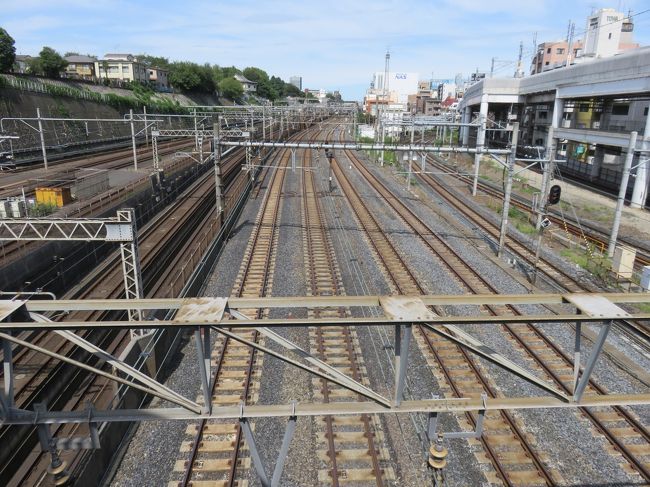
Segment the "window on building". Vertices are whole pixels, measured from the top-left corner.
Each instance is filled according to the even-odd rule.
[[[589,104],[585,103],[581,104],[580,104],[579,108],[580,112],[589,112],[589,108],[590,108]]]
[[[551,54],[551,50],[553,49],[549,48],[547,50],[547,54]]]
[[[123,65],[122,68],[122,73],[124,74],[128,74],[129,72],[129,66],[127,65]]]
[[[538,114],[538,118],[541,119],[547,119],[547,116],[548,112],[546,111],[540,111]]]
[[[627,116],[629,112],[629,104],[614,104],[612,107],[612,115],[623,116]]]
[[[547,66],[551,63],[548,61],[547,61],[545,62],[545,66]]]
[[[649,112],[649,107],[645,107],[644,112],[644,116],[647,116]]]
[[[556,53],[559,54],[564,54],[565,50],[564,48],[557,48]]]
[[[612,33],[609,33],[608,35],[608,39],[611,39],[612,37]]]

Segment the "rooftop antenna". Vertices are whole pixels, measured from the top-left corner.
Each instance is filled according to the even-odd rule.
[[[536,52],[537,50],[537,36],[538,34],[536,30],[533,35],[533,51]]]

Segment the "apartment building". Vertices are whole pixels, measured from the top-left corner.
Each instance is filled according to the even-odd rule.
[[[146,66],[142,63],[138,62],[134,56],[130,54],[116,54],[110,53],[105,55],[103,59],[94,62],[96,76],[102,79],[125,81],[135,81],[147,84],[149,80],[149,74]]]
[[[147,68],[149,83],[152,85],[159,91],[166,91],[170,89],[168,78],[169,72],[167,69],[160,68],[158,67],[150,66]]]
[[[633,33],[634,27],[632,20],[622,13],[610,8],[602,8],[587,16],[584,39],[573,40],[570,44],[567,40],[562,40],[540,43],[531,63],[531,75],[569,65],[588,61],[592,59],[613,56],[628,50],[638,48],[639,44],[634,41]]]
[[[68,63],[64,72],[65,77],[71,78],[91,80],[95,77],[95,62],[98,60],[94,57],[82,55],[71,55],[64,58]]]

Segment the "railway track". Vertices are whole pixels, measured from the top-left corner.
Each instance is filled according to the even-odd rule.
[[[360,415],[358,416],[336,417],[326,416],[317,419],[319,446],[318,457],[326,467],[319,470],[318,475],[319,484],[338,486],[342,484],[389,486],[395,479],[394,469],[390,466],[390,456],[384,442],[383,428],[377,416]],[[303,157],[302,207],[303,253],[305,258],[307,295],[314,296],[344,295],[345,291],[333,247],[320,204],[311,164],[311,151],[307,151]],[[365,366],[355,327],[310,327],[310,353],[361,383],[369,384],[364,372]],[[352,401],[359,397],[355,393],[322,379],[312,379],[312,386],[316,397],[323,402]],[[336,309],[310,310],[309,318],[339,318],[349,316],[348,309]]]
[[[128,168],[133,165],[133,155],[132,150],[124,150],[95,156],[89,158],[85,157],[61,161],[46,171],[42,168],[33,168],[3,173],[2,178],[4,182],[3,187],[0,191],[0,199],[10,197],[21,196],[24,188],[26,196],[33,194],[35,188],[42,184],[38,183],[39,178],[46,178],[55,181],[68,171],[86,168],[109,169],[117,169]],[[180,149],[192,146],[187,140],[177,140],[160,144],[159,149],[159,156],[169,155]],[[138,161],[142,168],[146,167],[145,162],[153,161],[152,149],[144,147],[137,149]],[[54,187],[61,186],[62,183],[51,185]]]
[[[579,223],[570,220],[566,215],[557,213],[551,210],[545,216],[552,222],[567,233],[603,252],[607,249],[609,242],[609,236],[600,228],[583,222]],[[650,265],[650,249],[639,247],[639,242],[633,242],[619,237],[619,242],[638,249],[635,261],[635,268],[639,269],[643,266]],[[511,205],[523,211],[533,219],[532,201],[518,195],[513,195],[511,199]],[[478,184],[482,192],[499,199],[503,199],[503,191],[479,179]],[[427,156],[427,163],[431,164],[438,169],[449,172],[452,168],[434,156]],[[472,178],[466,175],[458,173],[453,176],[469,185],[472,185]],[[420,178],[427,181],[435,178],[428,174],[419,174]]]
[[[171,258],[181,252],[184,239],[200,222],[213,204],[211,200],[213,184],[209,171],[202,180],[198,181],[188,192],[188,198],[179,199],[167,215],[162,215],[140,232],[140,253],[143,276],[143,285],[147,295],[161,269],[166,269]],[[49,385],[53,378],[63,374],[68,387],[49,396],[48,406],[63,409],[83,409],[85,401],[90,401],[98,407],[108,407],[113,397],[113,385],[102,378],[89,379],[88,374],[83,371],[27,351],[26,355],[18,354],[15,359],[18,367],[29,369],[33,372],[22,380],[16,380],[16,400],[28,409],[46,392],[40,392]],[[123,281],[119,255],[112,255],[96,272],[69,294],[73,296],[84,298],[119,298],[123,293]],[[124,331],[109,333],[101,331],[96,333],[79,334],[116,356],[130,340],[129,332]],[[89,357],[69,342],[63,341],[55,334],[43,334],[32,341],[58,353],[79,358]],[[45,476],[45,469],[49,459],[40,454],[35,457],[35,463],[26,470],[21,478],[17,479],[15,485],[38,485]],[[29,458],[35,454],[25,455],[24,449],[34,448],[36,436],[28,434],[22,446],[14,452],[14,458],[20,458],[21,453]],[[52,429],[54,435],[66,435],[75,430],[77,426],[60,426]],[[76,319],[102,319],[98,314],[76,313],[69,318]],[[76,455],[67,453],[61,456],[67,460],[73,469],[76,464]],[[191,194],[203,194],[204,198],[192,198]],[[5,434],[12,434],[7,428],[0,437],[0,442]],[[90,359],[90,363],[97,363],[96,359]],[[36,395],[32,391],[40,391]]]
[[[149,176],[145,176],[129,184],[112,189],[77,204],[74,209],[62,216],[59,212],[52,216],[81,218],[104,215],[106,211],[113,208],[134,194],[152,187]],[[20,258],[24,258],[35,249],[48,244],[41,242],[28,241],[28,242],[11,241],[0,243],[0,257],[4,266]],[[174,175],[174,173],[186,170],[195,162],[190,159],[185,159],[181,161],[174,161],[163,165],[168,174]]]
[[[450,189],[429,174],[419,174],[419,178],[429,187],[439,195],[454,209],[475,225],[476,225],[494,241],[498,243],[500,228],[489,219],[484,217],[480,212],[469,206]],[[538,271],[545,276],[549,283],[563,292],[599,292],[600,288],[586,281],[579,281],[565,269],[545,258],[541,254],[537,267]],[[507,249],[523,262],[527,263],[532,268],[535,264],[535,255],[534,250],[530,249],[522,242],[511,236],[506,239],[505,245]],[[635,321],[626,321],[631,328],[635,330],[635,333],[645,338],[646,342],[650,341],[650,326],[644,323]],[[623,332],[630,333],[626,328],[622,328]]]
[[[247,485],[247,480],[239,480],[250,467],[250,460],[244,455],[243,433],[238,422],[205,421],[188,426],[185,439],[182,443],[169,486],[218,487]],[[271,169],[271,180],[260,207],[252,234],[245,252],[232,295],[244,297],[259,297],[271,294],[278,237],[278,224],[281,210],[282,190],[290,154],[286,149],[279,154],[278,168]],[[255,403],[259,385],[257,378],[261,372],[262,358],[252,348],[220,334],[212,348],[211,361],[215,368],[212,386],[211,402],[214,407],[235,405],[241,403]],[[235,334],[247,340],[263,343],[257,331],[252,329],[238,329]],[[241,311],[252,316],[262,316],[266,311],[258,309]]]
[[[503,483],[507,485],[555,485],[561,482],[558,473],[546,466],[546,457],[531,445],[531,435],[525,432],[519,423],[510,412],[502,411],[486,415],[483,434],[480,439],[483,453],[477,456],[480,463],[491,463],[494,471],[485,473],[486,479],[492,483]],[[382,268],[389,283],[398,294],[411,295],[426,294],[399,253],[358,194],[337,161],[333,159],[333,172],[342,190],[349,202],[375,253],[376,259]],[[446,343],[440,350],[434,346],[425,349],[425,356],[429,356],[437,363],[438,378],[444,379],[444,383],[450,390],[449,395],[458,397],[475,396],[483,392],[494,398],[499,392],[492,387],[477,366],[476,362],[458,346]],[[465,420],[469,425],[476,425],[477,415],[466,413]],[[421,328],[416,336],[427,335],[426,331]]]
[[[194,238],[204,231],[213,233],[217,231],[214,227],[215,218],[210,216],[214,209],[214,179],[209,171],[199,180],[163,214],[141,230],[139,236],[144,288],[148,295],[154,297],[162,295],[168,289],[164,284],[175,278],[169,274],[174,265],[182,265],[184,259],[191,258]],[[101,379],[83,379],[88,375],[76,369],[68,372],[65,379],[57,379],[68,384],[69,388],[49,396],[48,406],[75,409],[83,408],[87,400],[100,407],[109,407],[114,395],[113,385]],[[25,408],[42,397],[42,391],[54,377],[61,375],[66,369],[64,365],[41,359],[24,350],[18,350],[15,359],[19,368],[24,364],[32,373],[21,383],[17,383],[17,398]],[[87,279],[70,293],[68,297],[119,297],[123,291],[123,280],[119,263],[119,256],[114,254]],[[45,468],[49,459],[38,452],[27,453],[35,441],[34,436],[26,435],[19,446],[13,453],[13,458],[28,457],[28,462],[18,470],[8,485],[39,485],[45,478]],[[120,332],[116,334],[87,334],[85,338],[114,354],[119,352],[129,340],[128,333]],[[41,344],[60,353],[86,356],[68,343],[51,341],[56,338],[51,335],[42,337]],[[53,433],[61,435],[76,431],[76,426],[58,428]],[[64,455],[69,461],[71,470],[78,466],[79,456]],[[225,160],[224,166],[228,165],[241,178],[246,176],[237,170],[231,160]],[[82,315],[74,319],[94,318],[102,319],[98,316]],[[242,161],[238,154],[234,153],[231,157]],[[70,397],[70,391],[76,387],[75,394]],[[12,462],[4,462],[5,469]],[[6,428],[1,434],[10,434]],[[5,475],[0,470],[0,479]]]
[[[410,210],[351,153],[347,153],[352,163],[380,196],[385,200],[401,219],[419,238],[443,264],[445,268],[467,292],[478,294],[498,292],[479,273],[465,263],[464,259],[449,245],[441,239]],[[591,421],[595,429],[607,439],[614,450],[620,454],[626,465],[626,470],[646,481],[650,481],[648,466],[650,458],[650,435],[635,415],[625,408],[608,408],[584,409],[575,414],[582,414]],[[516,347],[533,360],[536,371],[548,380],[553,382],[568,395],[572,395],[573,365],[572,359],[538,328],[531,324],[502,326],[505,335]],[[494,316],[520,314],[515,307],[486,307],[481,311]],[[425,332],[422,337],[432,352],[444,343]],[[592,379],[589,384],[588,391],[595,394],[602,394],[606,391]],[[337,164],[338,173],[344,176]]]

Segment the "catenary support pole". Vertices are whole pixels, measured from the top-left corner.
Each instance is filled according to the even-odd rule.
[[[133,110],[131,108],[130,110],[130,126],[132,142],[133,159],[134,163],[134,168],[136,171],[138,170],[137,153],[136,139],[135,135],[134,118]]]
[[[12,343],[7,340],[0,339],[2,343],[3,357],[4,391],[3,389],[4,395],[5,407],[8,408],[14,407],[14,376],[12,359],[13,361]]]
[[[408,163],[407,186],[407,190],[410,190],[411,182],[413,157],[414,155],[413,151],[408,151],[408,159],[409,157]],[[410,130],[410,142],[412,146],[414,143],[414,135],[415,129],[414,122],[414,118],[412,118],[412,124]]]
[[[618,235],[623,207],[627,189],[632,163],[633,161],[638,134],[635,130],[630,133],[630,138],[621,179],[613,223],[608,248],[608,257],[613,257]]]
[[[147,112],[146,105],[144,105],[143,108],[143,112],[144,126],[143,131],[144,129],[145,137],[146,147],[149,147],[149,136],[147,122]]]
[[[508,217],[511,195],[516,153],[516,148],[518,140],[519,125],[517,122],[513,124],[511,144],[511,153],[507,160],[506,177],[506,182],[504,196],[504,200],[498,250],[498,256],[501,257],[505,244],[508,222]]]
[[[540,193],[540,197],[537,203],[535,210],[537,214],[536,227],[537,237],[536,235],[535,253],[531,283],[536,284],[538,272],[538,268],[541,252],[542,242],[544,231],[542,224],[546,214],[549,187],[554,175],[554,163],[556,144],[554,136],[554,129],[551,125],[549,129],[546,148],[546,162],[540,162],[543,172]]]
[[[215,180],[216,210],[217,216],[217,220],[221,221],[223,210],[223,197],[222,190],[221,167],[221,160],[220,129],[220,120],[218,115],[213,126],[213,132],[214,158]]]
[[[36,108],[37,116],[37,122],[40,139],[43,158],[44,165],[44,169],[47,170],[48,168],[48,163],[44,135],[40,112],[40,108]]]

